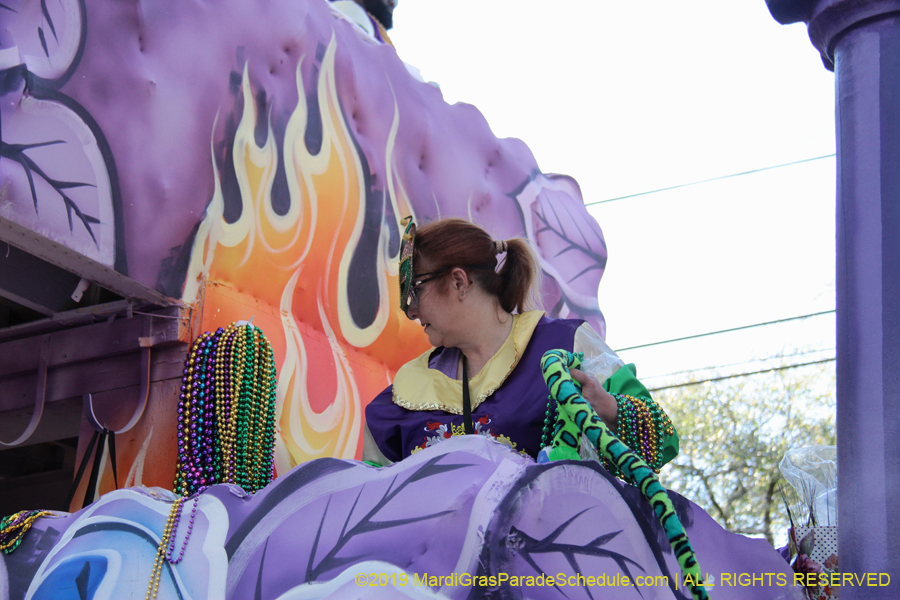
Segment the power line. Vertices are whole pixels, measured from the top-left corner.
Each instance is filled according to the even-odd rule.
[[[642,381],[653,379],[669,378],[681,375],[685,375],[705,371],[716,370],[731,367],[761,363],[765,363],[773,360],[791,358],[801,356],[808,356],[812,354],[820,354],[826,352],[833,352],[837,349],[832,347],[805,351],[788,354],[782,354],[766,357],[715,366],[702,367],[690,369],[664,374],[644,376],[640,377]]]
[[[736,327],[728,329],[715,331],[655,342],[617,349],[614,351],[619,352],[665,344],[692,339],[747,329],[776,324],[818,316],[834,313],[834,309],[830,310],[771,321]]]
[[[819,160],[827,158],[835,157],[835,152],[831,154],[808,158],[786,163],[759,168],[742,172],[725,175],[703,180],[687,183],[672,186],[613,198],[585,203],[585,206],[589,206],[612,202],[625,199],[633,198],[676,189],[703,184],[707,183],[771,170]]]
[[[722,376],[695,381],[648,389],[649,392],[692,386],[710,382],[720,381],[739,377],[743,377],[772,372],[785,370],[836,361],[834,357],[820,360],[797,364],[744,373],[734,374],[735,375]]]

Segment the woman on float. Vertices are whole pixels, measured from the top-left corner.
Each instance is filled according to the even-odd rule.
[[[556,409],[549,401],[539,362],[546,350],[557,349],[585,353],[585,359],[605,353],[618,362],[619,369],[600,385],[594,377],[574,369],[571,376],[583,386],[582,394],[614,433],[620,425],[627,428],[618,435],[656,469],[678,453],[678,438],[667,417],[656,407],[645,387],[636,379],[634,365],[624,365],[589,324],[577,319],[548,319],[541,310],[528,310],[539,305],[539,264],[526,239],[494,241],[484,229],[461,219],[442,219],[418,229],[410,221],[402,240],[400,273],[401,307],[409,318],[420,322],[433,348],[399,369],[392,384],[366,407],[363,460],[382,465],[401,460],[422,449],[456,435],[477,434],[489,437],[533,458],[551,441]]]

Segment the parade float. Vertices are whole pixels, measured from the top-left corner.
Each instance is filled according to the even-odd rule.
[[[541,172],[523,141],[495,138],[476,107],[445,103],[438,88],[416,78],[381,35],[373,36],[323,0],[122,3],[109,0],[44,2],[4,0],[0,57],[0,235],[6,249],[1,285],[5,319],[0,330],[0,442],[46,472],[24,474],[5,500],[33,508],[3,522],[0,597],[13,599],[157,597],[164,598],[476,597],[661,598],[794,598],[798,593],[789,565],[764,542],[726,532],[692,502],[661,489],[618,453],[629,486],[598,464],[561,451],[542,465],[477,435],[451,439],[384,469],[361,463],[363,410],[401,365],[428,348],[420,329],[398,310],[398,262],[403,218],[463,217],[484,226],[497,239],[526,236],[538,251],[544,276],[543,301],[549,315],[585,319],[602,335],[606,329],[596,295],[607,257],[603,236],[572,178]]]

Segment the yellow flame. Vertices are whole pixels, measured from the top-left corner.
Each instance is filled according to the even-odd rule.
[[[195,241],[183,300],[201,307],[201,331],[254,315],[273,345],[280,371],[277,389],[278,472],[315,457],[358,457],[364,403],[378,393],[400,365],[427,348],[420,330],[397,310],[397,256],[390,253],[388,231],[379,233],[377,263],[379,304],[374,321],[362,328],[353,321],[349,307],[348,272],[363,231],[366,195],[361,159],[342,112],[335,79],[336,38],[332,36],[323,58],[316,92],[322,121],[322,145],[316,154],[309,153],[304,138],[309,116],[301,70],[304,59],[300,58],[296,73],[298,100],[286,126],[283,148],[278,148],[269,121],[267,142],[260,148],[253,137],[257,116],[249,74],[245,66],[242,79],[243,110],[231,150],[243,209],[238,220],[228,225],[224,219],[224,200],[218,171],[213,196]],[[395,144],[401,116],[395,98],[392,124],[385,149],[388,193],[397,223],[413,211],[395,165]],[[270,202],[280,150],[283,157],[291,206],[285,215],[276,214]]]

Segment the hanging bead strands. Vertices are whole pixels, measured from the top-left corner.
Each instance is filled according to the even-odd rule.
[[[252,493],[266,486],[274,478],[274,447],[276,374],[273,349],[258,327],[232,324],[200,336],[192,346],[185,364],[178,408],[178,462],[175,486],[176,494],[187,496],[216,483],[233,483]]]
[[[173,557],[177,541],[178,528],[185,503],[192,498],[177,497],[169,513],[169,514],[157,552],[145,600],[154,600],[158,592],[162,571],[166,561],[170,564],[177,564],[182,561],[191,535],[199,501],[199,494],[207,488],[203,487],[192,496],[193,504],[184,538],[177,557]]]
[[[674,435],[675,429],[667,414],[651,399],[618,394],[612,394],[617,403],[617,437],[643,458],[652,469],[658,473],[663,464],[662,441],[666,435]],[[548,399],[542,431],[541,448],[547,447],[556,433],[556,428],[562,424],[557,422],[558,409],[551,395]],[[604,458],[603,463],[605,468],[615,476],[621,477],[618,468]]]
[[[258,327],[234,324],[199,336],[189,351],[184,370],[178,405],[178,458],[174,490],[180,496],[173,504],[161,539],[147,592],[146,600],[156,599],[165,562],[176,565],[183,560],[195,521],[200,493],[210,486],[220,483],[237,484],[250,493],[263,489],[274,477],[274,446],[276,387],[276,371],[272,347]],[[185,503],[193,501],[183,540],[176,557],[178,534]]]
[[[48,516],[55,516],[54,512],[43,510],[28,510],[15,513],[0,520],[0,549],[4,554],[8,554],[12,552],[18,547],[36,519]]]
[[[177,533],[180,520],[184,505],[184,501],[173,507],[173,513],[175,513],[175,517],[168,547],[165,554],[166,558],[170,564],[177,564],[183,559],[186,548],[191,535],[199,500],[199,493],[193,497],[193,504],[187,529],[177,558],[172,558],[177,541]]]
[[[548,399],[542,431],[541,448],[548,447],[555,432],[553,426],[557,419],[558,408],[552,396],[548,396]]]
[[[662,448],[662,441],[664,437],[674,435],[674,426],[669,418],[652,399],[636,397],[620,394],[612,394],[616,400],[618,420],[617,427],[617,436],[634,451],[640,455],[657,474],[663,463]],[[610,472],[616,474],[618,469],[611,465],[605,465]]]
[[[177,526],[177,520],[184,498],[177,498],[174,503],[168,517],[155,559],[145,600],[153,600],[157,597],[162,570],[164,566],[168,548],[174,531]]]

